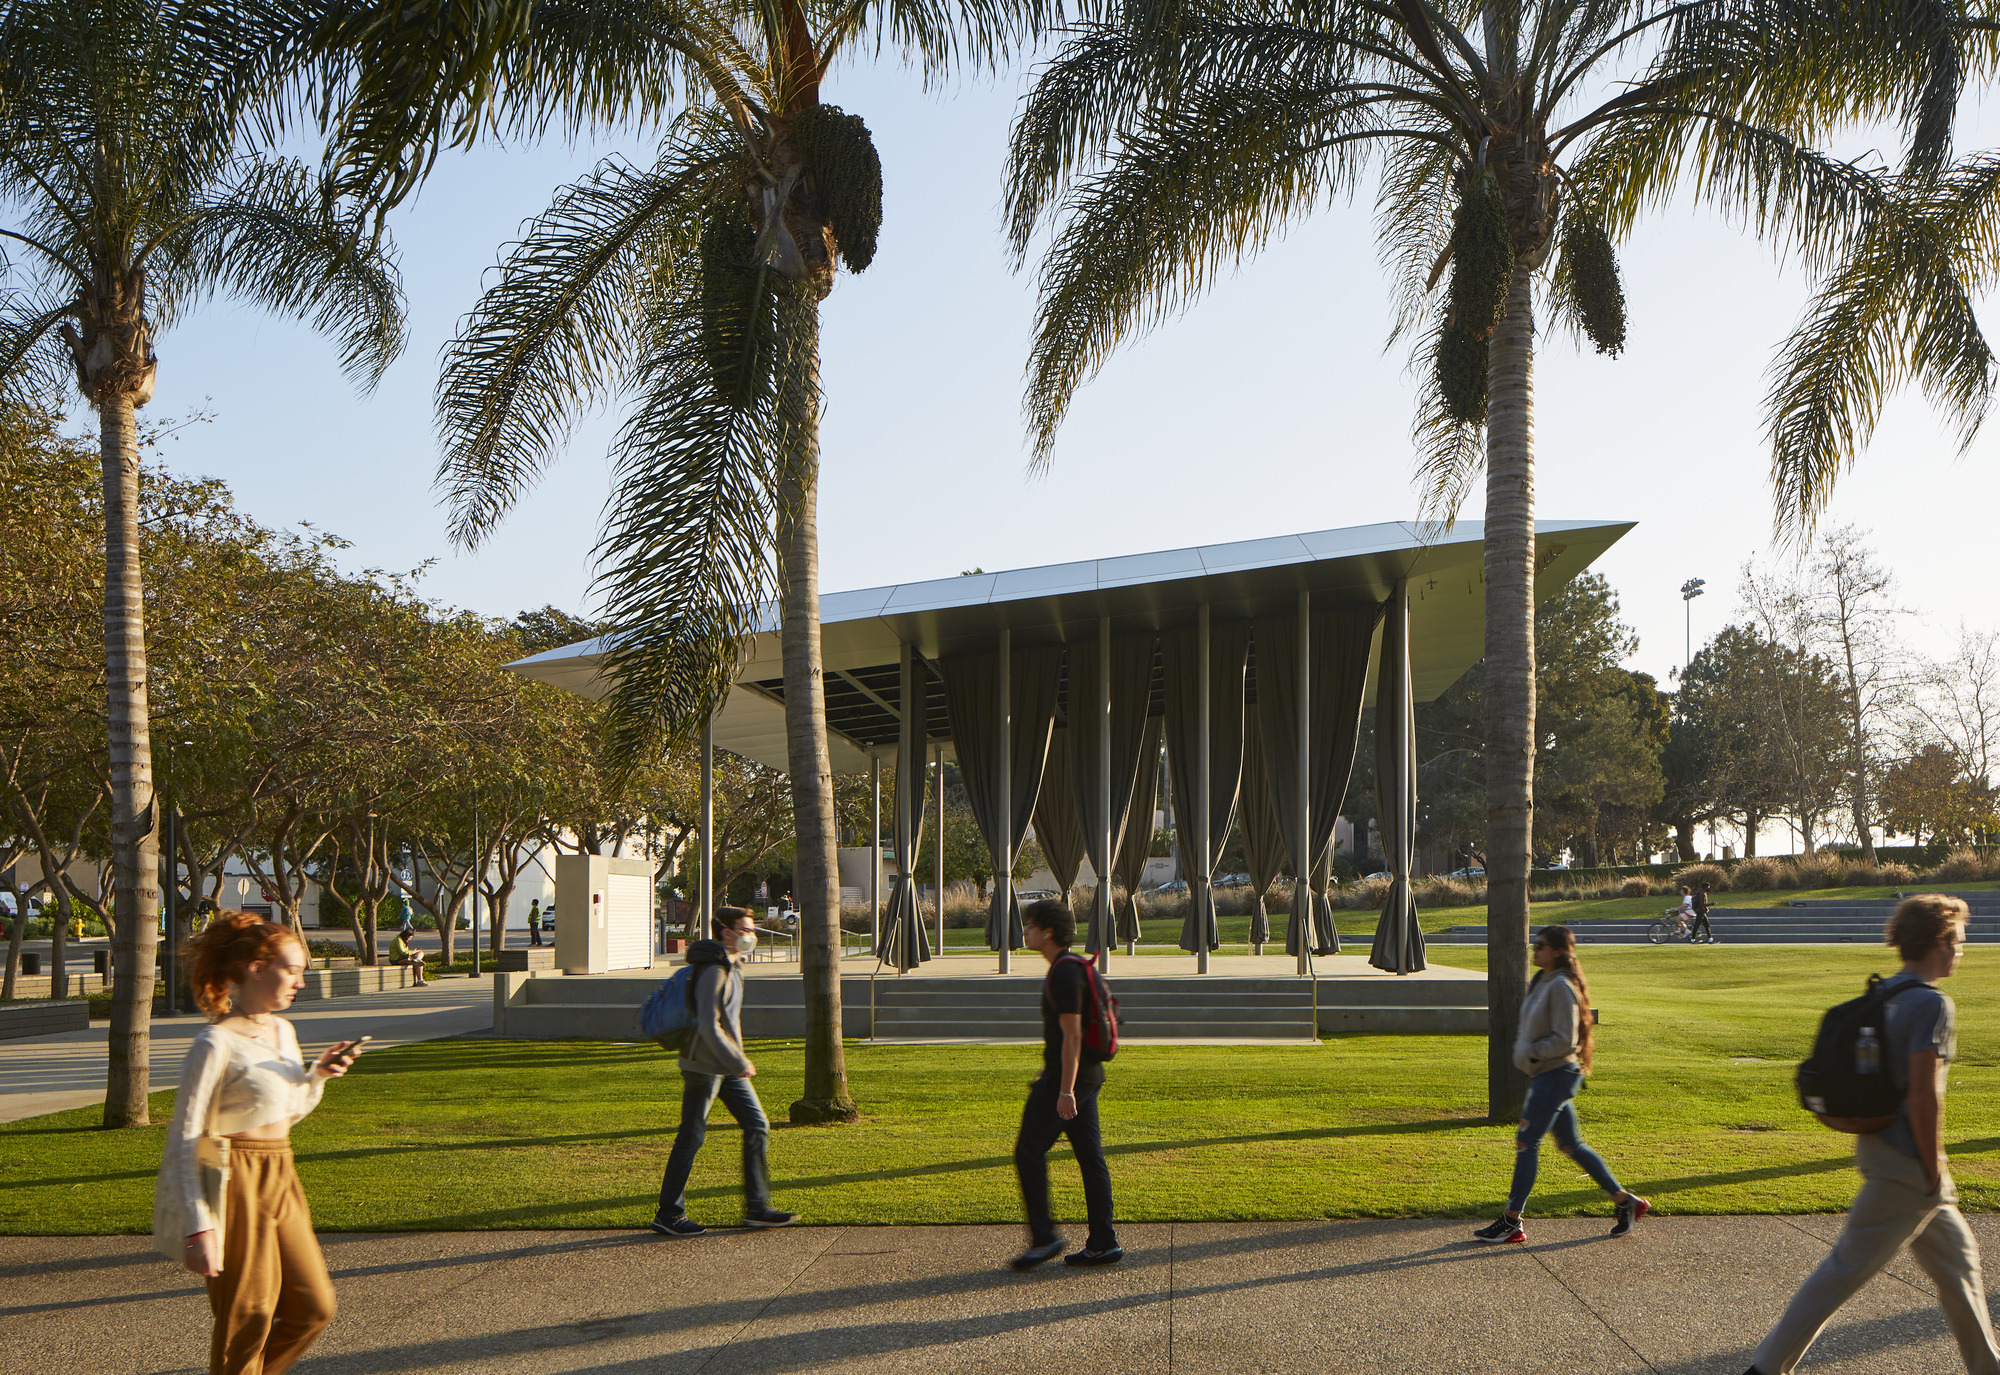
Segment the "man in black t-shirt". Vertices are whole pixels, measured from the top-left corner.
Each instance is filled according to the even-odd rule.
[[[1068,1243],[1056,1233],[1050,1210],[1046,1154],[1060,1137],[1068,1137],[1081,1171],[1089,1224],[1086,1249],[1066,1256],[1064,1263],[1081,1266],[1111,1264],[1124,1258],[1114,1230],[1111,1185],[1100,1137],[1097,1098],[1105,1077],[1103,1063],[1084,1054],[1085,1021],[1100,1015],[1087,961],[1068,953],[1076,934],[1075,917],[1065,905],[1052,899],[1032,903],[1022,914],[1025,944],[1050,962],[1042,994],[1044,1041],[1042,1073],[1033,1081],[1023,1114],[1014,1154],[1030,1230],[1030,1246],[1011,1263],[1016,1270],[1029,1270],[1064,1253]]]
[[[1694,916],[1691,938],[1696,943],[1715,943],[1715,938],[1709,922],[1710,900],[1707,884],[1695,884],[1692,895],[1692,908]]]

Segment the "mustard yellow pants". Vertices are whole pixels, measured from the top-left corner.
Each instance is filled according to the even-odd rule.
[[[296,1363],[336,1315],[335,1295],[287,1141],[236,1141],[231,1142],[232,1170],[228,1186],[221,1274],[205,1281],[214,1321],[209,1375],[280,1375]]]

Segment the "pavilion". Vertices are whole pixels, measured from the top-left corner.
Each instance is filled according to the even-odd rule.
[[[903,584],[822,596],[821,629],[828,734],[836,773],[875,772],[878,816],[883,757],[919,786],[896,789],[895,863],[880,946],[891,964],[909,970],[932,955],[911,872],[926,819],[926,764],[954,756],[997,875],[985,933],[1003,974],[1022,937],[1009,872],[1030,825],[1060,882],[1071,883],[1085,860],[1135,893],[1151,835],[1150,805],[1163,743],[1190,903],[1180,943],[1204,974],[1217,937],[1211,881],[1233,821],[1242,827],[1253,885],[1268,885],[1282,867],[1300,875],[1282,940],[1300,975],[1310,977],[1312,956],[1340,950],[1327,895],[1334,820],[1343,807],[1364,705],[1376,706],[1377,775],[1388,798],[1377,819],[1392,882],[1369,962],[1395,974],[1424,969],[1424,944],[1410,890],[1416,811],[1415,702],[1434,700],[1483,655],[1483,524],[1463,520],[1450,527],[1389,523]],[[771,604],[744,646],[737,681],[702,737],[701,917],[710,902],[712,748],[786,770],[779,608]],[[1548,521],[1537,523],[1536,598],[1542,600],[1578,575],[1631,527],[1630,522]],[[607,693],[602,641],[585,641],[510,664],[516,673],[596,699]],[[1114,911],[1111,882],[1098,882],[1086,942],[1101,961],[1137,935],[1137,910]]]

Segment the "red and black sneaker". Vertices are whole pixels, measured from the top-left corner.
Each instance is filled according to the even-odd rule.
[[[1525,1233],[1519,1220],[1502,1215],[1493,1222],[1477,1230],[1473,1234],[1476,1240],[1485,1243],[1519,1243],[1525,1241]]]
[[[1650,1211],[1650,1201],[1628,1192],[1626,1200],[1615,1205],[1615,1221],[1609,1235],[1613,1237],[1622,1237],[1631,1233],[1637,1221]]]

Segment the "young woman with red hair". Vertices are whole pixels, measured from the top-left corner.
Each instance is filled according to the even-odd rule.
[[[220,911],[188,948],[187,981],[212,1024],[196,1036],[186,1058],[156,1190],[155,1232],[165,1246],[182,1237],[181,1260],[188,1271],[205,1277],[213,1319],[210,1375],[280,1375],[298,1360],[335,1315],[334,1292],[293,1164],[288,1129],[319,1103],[325,1081],[343,1075],[359,1043],[338,1042],[307,1066],[291,1023],[279,1017],[302,987],[307,956],[290,930],[245,912]],[[229,1167],[220,1228],[204,1190],[200,1143],[208,1135],[226,1138]]]

